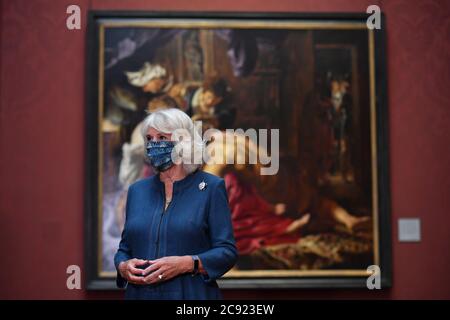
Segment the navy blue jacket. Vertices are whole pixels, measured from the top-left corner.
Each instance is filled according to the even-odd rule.
[[[232,268],[237,260],[237,254],[231,221],[231,217],[224,180],[211,174],[198,170],[181,180],[174,182],[172,200],[168,208],[164,213],[165,187],[158,174],[136,182],[129,187],[126,208],[126,220],[119,247],[114,259],[116,269],[121,262],[134,258],[150,260],[166,256],[198,255],[208,276],[184,274],[160,283],[151,285],[139,285],[129,284],[117,273],[117,286],[126,288],[125,298],[130,299],[220,299],[222,296],[215,280]],[[202,181],[206,184],[204,188],[200,188]]]

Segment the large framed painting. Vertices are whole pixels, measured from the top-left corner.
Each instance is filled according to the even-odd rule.
[[[226,133],[235,128],[240,152],[259,155],[263,149],[249,132],[262,129],[277,133],[269,137],[271,146],[277,146],[275,170],[270,174],[261,174],[262,163],[204,165],[203,170],[216,174],[225,180],[239,257],[237,265],[219,280],[221,288],[288,288],[365,287],[373,265],[378,267],[382,287],[391,286],[389,187],[384,29],[369,29],[366,24],[367,14],[320,14],[105,12],[89,13],[87,49],[86,160],[86,236],[85,247],[87,288],[92,289],[114,288],[116,273],[113,260],[124,226],[127,189],[129,185],[155,173],[146,161],[140,127],[145,115],[159,108],[173,107],[181,109],[196,121],[202,121],[202,130],[211,129]]]

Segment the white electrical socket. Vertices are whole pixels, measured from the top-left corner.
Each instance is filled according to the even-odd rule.
[[[419,218],[402,218],[398,219],[398,237],[400,242],[420,242],[421,240],[421,222]]]

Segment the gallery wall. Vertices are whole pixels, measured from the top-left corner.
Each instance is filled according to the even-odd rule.
[[[86,14],[88,10],[245,11],[308,12],[365,12],[368,5],[377,4],[386,13],[389,117],[390,135],[389,143],[392,199],[393,288],[376,291],[362,290],[257,290],[225,291],[225,298],[366,298],[371,299],[450,298],[450,234],[449,230],[450,218],[450,148],[450,101],[448,90],[450,83],[450,1],[410,0],[343,0],[315,1],[290,0],[166,1],[162,0],[152,1],[75,0],[71,1],[39,0],[5,0],[1,2],[0,125],[0,253],[0,298],[90,299],[95,298],[121,298],[121,292],[92,292],[66,289],[67,265],[84,265],[83,205],[84,193],[84,130]],[[397,241],[397,220],[403,217],[419,217],[422,223],[422,241],[418,243],[401,243]],[[71,4],[79,4],[83,17],[81,30],[69,31],[66,27],[66,7]]]

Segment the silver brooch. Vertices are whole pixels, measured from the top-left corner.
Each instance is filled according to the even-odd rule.
[[[199,184],[198,188],[199,186],[199,190],[204,190],[206,188],[207,184],[205,181],[203,181]]]

